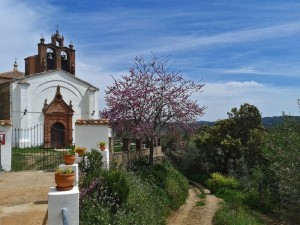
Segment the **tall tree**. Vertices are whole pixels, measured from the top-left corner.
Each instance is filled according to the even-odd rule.
[[[229,118],[227,119],[217,121],[215,125],[211,127],[205,127],[199,131],[198,135],[194,138],[196,145],[206,159],[212,162],[209,164],[214,166],[210,169],[218,171],[224,174],[228,174],[230,169],[235,172],[239,173],[243,172],[238,167],[238,163],[242,158],[251,170],[254,166],[259,166],[262,155],[262,147],[265,133],[261,123],[261,116],[259,110],[254,106],[247,103],[241,105],[239,109],[233,108],[228,114]]]
[[[191,99],[191,95],[196,92],[200,92],[204,85],[196,83],[193,81],[184,79],[182,75],[170,69],[169,58],[163,57],[162,58],[154,57],[149,60],[145,60],[143,56],[135,57],[134,66],[129,69],[129,75],[125,75],[118,79],[114,79],[113,85],[109,87],[106,93],[106,101],[108,108],[102,114],[110,120],[114,129],[120,133],[127,133],[136,137],[146,137],[150,145],[150,151],[149,162],[153,164],[153,145],[155,137],[159,136],[167,124],[180,124],[183,126],[195,121],[196,117],[203,115],[205,107],[200,107],[197,102]]]

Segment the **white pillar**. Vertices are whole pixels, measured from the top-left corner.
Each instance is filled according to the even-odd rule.
[[[3,170],[7,171],[11,171],[11,157],[12,153],[11,142],[12,131],[11,122],[8,120],[0,120],[0,135],[2,140],[0,148],[1,148],[1,153],[0,151],[1,157],[1,165]]]
[[[109,169],[109,150],[107,149],[103,150],[105,151],[100,151],[103,157],[102,156],[103,167],[107,169]]]
[[[55,187],[51,187],[48,194],[48,225],[63,225],[63,222],[62,209],[65,208],[68,210],[68,220],[70,225],[79,225],[79,191],[78,186],[74,186],[72,190],[68,191],[57,191]]]
[[[59,169],[64,169],[71,168],[75,173],[75,179],[72,190],[68,191],[57,191],[55,187],[50,187],[48,194],[48,225],[63,225],[62,209],[67,209],[67,213],[68,217],[69,225],[79,225],[79,190],[78,186],[79,176],[79,171],[78,164],[68,165],[63,164],[59,166]]]

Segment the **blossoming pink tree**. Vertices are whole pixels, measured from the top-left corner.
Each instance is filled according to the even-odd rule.
[[[200,92],[204,84],[198,84],[190,80],[186,80],[178,72],[170,71],[169,58],[162,58],[154,57],[148,61],[142,56],[135,57],[134,66],[129,69],[129,75],[125,75],[118,79],[114,79],[113,85],[107,88],[105,99],[108,107],[102,112],[102,116],[109,118],[115,131],[122,134],[130,135],[134,137],[144,137],[149,141],[150,147],[150,153],[149,162],[153,164],[153,146],[155,138],[160,135],[164,127],[168,124],[179,124],[182,126],[195,121],[197,116],[203,115],[205,107],[200,107],[197,102],[191,99],[191,95],[196,92]]]

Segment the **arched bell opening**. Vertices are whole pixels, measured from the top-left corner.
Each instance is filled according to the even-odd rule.
[[[55,63],[56,57],[55,50],[51,49],[52,48],[47,48],[46,56],[47,60],[47,70],[54,70],[56,68]]]
[[[67,52],[63,51],[61,51],[61,69],[67,71],[68,71],[69,58]]]

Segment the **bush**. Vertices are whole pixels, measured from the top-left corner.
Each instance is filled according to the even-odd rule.
[[[126,179],[127,174],[121,171],[109,171],[111,172],[106,171],[106,172],[104,175],[105,182],[106,184],[109,188],[110,193],[113,193],[116,197],[118,200],[118,204],[120,205],[126,202],[127,198],[129,194],[130,187],[128,183],[128,179]]]
[[[272,213],[273,210],[276,204],[276,199],[275,195],[268,190],[268,189],[263,192],[263,196],[262,199],[259,195],[259,192],[255,189],[249,189],[245,194],[245,204],[252,208],[253,209],[261,211],[259,212],[268,213]]]
[[[299,122],[293,120],[292,118],[286,117],[284,123],[273,130],[271,130],[267,140],[266,145],[263,151],[264,155],[268,161],[268,171],[273,177],[272,190],[275,194],[278,201],[278,207],[276,210],[280,217],[285,220],[290,224],[299,224],[300,200],[300,175],[299,171],[300,161],[300,138],[299,129],[300,125]]]
[[[166,192],[168,197],[170,201],[170,207],[173,209],[177,209],[185,202],[188,195],[188,182],[186,178],[178,171],[172,166],[168,163],[161,164],[152,166],[148,165],[145,161],[140,161],[135,164],[135,168],[133,170],[141,176],[143,180],[148,181],[146,182],[152,183],[161,188]]]
[[[214,193],[221,189],[225,189],[224,188],[233,190],[234,189],[238,189],[240,186],[239,181],[236,179],[232,177],[226,177],[223,175],[219,173],[212,173],[211,176],[211,178],[207,180],[207,185],[211,192]]]
[[[231,208],[226,202],[222,203],[221,207],[216,213],[213,220],[213,224],[216,225],[247,225],[251,224],[252,225],[264,225],[264,223],[260,217],[259,215],[253,213],[246,209],[242,207],[239,207],[236,211]]]
[[[132,224],[163,225],[171,209],[177,208],[184,203],[188,193],[188,184],[186,179],[177,171],[171,166],[166,164],[162,165],[150,166],[142,162],[134,168],[134,172],[113,169],[109,170],[104,170],[100,167],[90,167],[90,164],[85,164],[82,176],[80,199],[80,224],[86,225],[95,224],[131,225]],[[93,155],[99,160],[102,159],[96,155]]]

